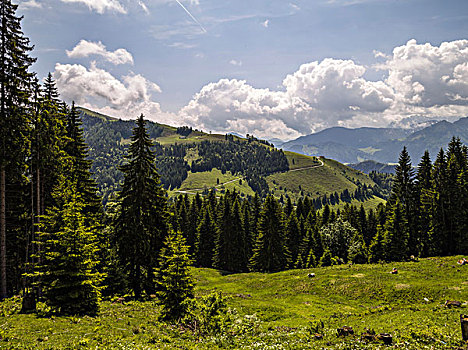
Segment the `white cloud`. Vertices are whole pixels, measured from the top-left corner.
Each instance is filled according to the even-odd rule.
[[[175,48],[184,49],[189,49],[197,47],[198,46],[194,44],[190,44],[182,42],[174,42],[174,43],[167,45],[167,46]]]
[[[150,14],[150,12],[148,8],[144,2],[140,0],[138,2],[138,3],[145,13],[148,15]]]
[[[269,26],[269,22],[270,22],[268,19],[266,20],[265,21],[261,23],[263,27],[268,28]]]
[[[120,80],[105,70],[98,68],[93,63],[89,69],[81,65],[73,64],[63,64],[57,63],[53,74],[62,97],[68,102],[75,101],[77,105],[85,107],[107,114],[127,119],[134,118],[143,113],[147,118],[164,122],[171,122],[171,124],[177,124],[177,120],[172,114],[162,112],[159,103],[152,100],[151,92],[161,92],[160,87],[139,74],[130,74],[125,76]]]
[[[134,64],[133,57],[127,50],[123,49],[118,49],[113,52],[107,51],[105,46],[100,42],[93,42],[82,40],[70,51],[66,51],[68,57],[72,58],[76,58],[87,57],[95,55],[103,57],[106,60],[116,65],[123,64]]]
[[[392,57],[378,52],[378,58],[386,57],[385,63],[375,66],[386,71],[383,80],[371,81],[364,77],[368,68],[349,60],[326,59],[301,65],[297,71],[285,77],[282,88],[277,91],[255,88],[245,81],[222,79],[216,83],[211,83],[203,87],[178,114],[187,124],[204,129],[225,132],[253,133],[261,137],[275,137],[287,139],[335,125],[353,127],[398,125],[399,120],[416,115],[426,118],[468,116],[468,40],[454,41],[435,46],[429,44],[419,45],[412,39],[407,44],[394,49]]]
[[[399,101],[409,108],[414,107],[420,107],[431,108],[440,106],[457,105],[468,106],[468,40],[460,40],[442,43],[438,46],[433,46],[429,43],[419,44],[414,40],[410,40],[405,45],[395,48],[391,57],[382,65],[378,65],[380,69],[388,70],[388,78],[386,82],[397,92]]]
[[[96,13],[102,14],[107,11],[120,13],[125,14],[128,12],[118,0],[61,0],[62,2],[69,3],[81,3],[86,5],[89,9],[98,12]]]
[[[230,64],[236,66],[242,66],[242,61],[239,60],[235,60],[233,59],[229,61]]]
[[[28,10],[34,8],[42,8],[42,4],[38,2],[35,0],[29,0],[27,1],[21,1],[19,4],[19,9],[22,10]]]

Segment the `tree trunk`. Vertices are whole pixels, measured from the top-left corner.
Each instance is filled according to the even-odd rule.
[[[0,274],[1,278],[0,285],[1,283],[0,292],[0,299],[3,299],[7,297],[7,277],[6,273],[7,269],[6,248],[6,197],[5,193],[6,189],[6,172],[4,166],[0,170]]]

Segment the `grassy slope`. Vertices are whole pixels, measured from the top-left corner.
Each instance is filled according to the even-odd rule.
[[[291,197],[293,201],[297,201],[301,196],[300,185],[304,194],[312,198],[342,191],[346,188],[351,192],[357,188],[355,183],[358,179],[361,183],[374,184],[368,176],[335,161],[323,158],[324,167],[274,174],[267,177],[267,182],[276,197],[287,194]],[[212,172],[193,173],[189,172],[188,176],[179,190],[188,191],[214,187],[217,183],[215,179],[219,178],[221,184],[240,177],[229,174],[223,174],[215,168]],[[194,131],[187,137],[176,134],[176,128],[169,125],[159,124],[163,129],[162,136],[155,139],[162,144],[166,145],[177,143],[196,143],[204,140],[217,141],[225,141],[225,135],[217,134],[209,134],[198,131]],[[320,165],[318,158],[287,151],[285,151],[291,170]],[[244,180],[240,186],[237,182],[218,187],[219,190],[226,189],[235,190],[246,196],[255,194]],[[117,119],[82,108],[87,114],[104,120],[113,121]],[[375,198],[368,201],[363,202],[366,208],[373,208],[383,200]],[[199,156],[193,151],[189,151],[185,159],[190,163]],[[169,191],[169,196],[178,195],[178,191]],[[123,139],[121,144],[128,144],[131,140]],[[354,200],[354,204],[358,205],[362,203]],[[341,202],[337,207],[342,206]]]
[[[339,193],[346,189],[352,192],[357,188],[357,181],[369,185],[374,185],[374,182],[366,175],[362,173],[333,160],[322,158],[321,160],[325,166],[311,168],[307,169],[274,174],[267,177],[267,181],[270,187],[278,197],[287,193],[293,200],[297,200],[301,195],[301,188],[304,194],[313,198],[334,193],[335,191]],[[319,164],[316,157],[310,157],[291,152],[285,152],[290,164],[291,170],[298,169]],[[367,206],[374,207],[380,202],[377,198],[368,203],[364,202]],[[361,204],[356,201],[356,204]]]
[[[468,297],[468,266],[456,266],[457,257],[423,259],[419,262],[369,265],[341,266],[303,270],[294,270],[271,274],[236,274],[224,276],[217,271],[209,269],[193,269],[197,283],[197,294],[201,295],[214,290],[220,291],[230,298],[229,304],[237,309],[240,315],[255,314],[261,320],[259,332],[234,335],[230,333],[218,334],[213,337],[201,338],[193,335],[185,330],[159,323],[157,319],[158,309],[156,302],[130,302],[123,305],[104,302],[99,317],[42,317],[18,314],[19,299],[0,303],[0,348],[13,349],[113,348],[124,349],[171,349],[264,348],[285,349],[324,348],[357,349],[366,348],[365,344],[358,342],[359,335],[366,328],[371,328],[378,332],[387,332],[392,334],[399,348],[412,349],[442,349],[462,345],[459,318],[460,313],[467,313],[466,304]],[[314,341],[308,331],[309,322],[318,320],[324,321],[324,341]],[[336,337],[336,328],[345,325],[352,326],[358,336],[345,339]],[[463,301],[466,305],[461,309],[447,309],[442,305],[447,299]],[[388,273],[394,265],[400,271],[397,276]],[[316,278],[307,278],[309,272],[315,272]],[[369,344],[368,348],[376,348],[379,344]]]

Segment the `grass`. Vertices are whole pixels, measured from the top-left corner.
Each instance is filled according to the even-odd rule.
[[[368,176],[360,172],[331,159],[322,158],[320,159],[325,165],[306,169],[273,174],[267,177],[267,181],[276,198],[288,194],[294,202],[301,197],[306,195],[312,198],[333,194],[335,192],[339,193],[346,189],[351,192],[357,189],[357,182],[373,186],[375,184]],[[315,157],[310,157],[301,155],[291,152],[285,152],[291,165],[294,158],[294,167],[290,170],[312,166],[317,166],[318,163]],[[372,207],[377,205],[375,200],[367,205]]]
[[[197,282],[196,294],[203,295],[215,290],[220,291],[229,298],[229,305],[238,310],[237,322],[223,333],[204,336],[193,333],[186,328],[164,324],[157,320],[159,308],[155,300],[143,302],[132,301],[120,304],[107,301],[102,303],[102,310],[98,317],[62,317],[39,314],[19,314],[20,301],[18,297],[0,303],[0,349],[217,349],[221,348],[240,349],[338,349],[389,348],[379,343],[361,343],[359,335],[367,328],[392,334],[395,347],[409,349],[455,349],[462,346],[459,318],[460,313],[467,313],[466,304],[468,297],[468,266],[458,266],[455,261],[460,257],[425,258],[418,262],[365,265],[345,265],[304,270],[292,270],[271,274],[252,273],[226,275],[211,269],[193,269],[193,274]],[[335,329],[344,325],[352,326],[357,335],[345,338],[337,338]],[[319,330],[325,339],[316,341],[311,334],[316,332],[311,326],[322,320],[324,328]],[[462,309],[449,309],[442,306],[446,300],[458,300],[464,302]],[[398,268],[400,274],[394,275],[388,273],[394,267]],[[306,277],[309,272],[315,272],[316,278]]]
[[[179,189],[171,191],[168,196],[177,195],[181,192],[177,191],[184,191],[196,193],[197,192],[202,192],[205,188],[208,189],[215,187],[218,193],[223,193],[228,189],[231,191],[235,190],[245,196],[249,195],[254,196],[254,192],[242,176],[235,176],[228,172],[224,174],[219,169],[215,169],[205,172],[199,172],[195,173],[189,172],[187,178]]]

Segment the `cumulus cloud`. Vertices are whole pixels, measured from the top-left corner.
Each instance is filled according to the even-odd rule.
[[[125,14],[128,12],[118,0],[61,0],[62,2],[69,3],[81,3],[87,5],[90,10],[95,11],[100,14],[102,14],[107,11],[120,13]]]
[[[53,74],[62,97],[67,101],[74,101],[79,105],[108,114],[126,119],[130,118],[134,118],[141,113],[145,114],[147,117],[164,122],[174,121],[170,114],[162,112],[159,103],[153,101],[151,96],[152,92],[161,92],[160,87],[139,74],[130,74],[125,76],[120,80],[105,70],[99,68],[93,63],[89,69],[81,65],[75,64],[63,64],[57,63]]]
[[[457,105],[468,106],[468,40],[460,40],[449,42],[444,42],[439,46],[433,46],[429,43],[419,44],[414,40],[410,40],[405,45],[395,48],[391,57],[383,64],[377,67],[388,71],[388,78],[386,82],[397,92],[399,101],[408,108],[415,107],[431,108],[441,106]]]
[[[443,43],[438,46],[427,44],[419,44],[414,40],[409,40],[405,45],[395,48],[392,55],[375,52],[376,59],[386,59],[383,64],[375,65],[374,69],[384,70],[386,78],[374,82],[365,78],[365,73],[370,69],[351,60],[326,59],[301,65],[298,70],[284,78],[282,88],[277,91],[255,88],[244,81],[224,79],[204,86],[178,114],[188,124],[204,129],[225,132],[253,133],[261,137],[275,137],[287,139],[337,125],[350,127],[398,125],[400,121],[415,115],[429,119],[437,117],[454,118],[468,115],[468,39]]]
[[[123,64],[134,64],[133,56],[126,50],[122,48],[118,49],[113,52],[107,51],[105,46],[100,42],[93,42],[82,40],[70,51],[66,51],[68,57],[73,58],[77,58],[93,56],[101,56],[106,60],[116,65]]]
[[[19,4],[19,9],[22,10],[27,10],[35,8],[42,8],[42,4],[38,2],[35,0],[29,0],[27,1],[21,1]]]

